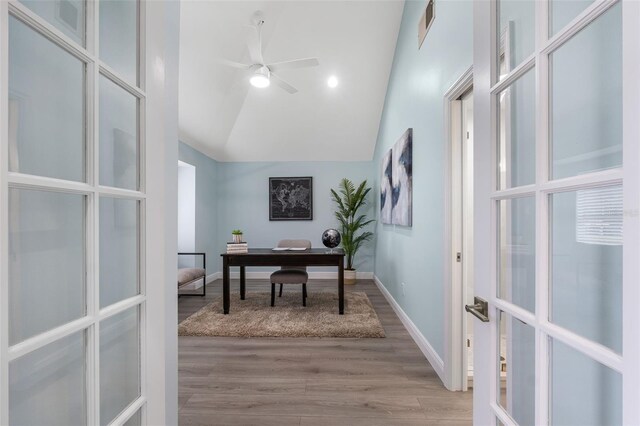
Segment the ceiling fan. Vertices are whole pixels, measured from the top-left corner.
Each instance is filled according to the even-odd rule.
[[[304,58],[268,64],[265,63],[262,53],[262,47],[261,32],[264,21],[262,12],[258,11],[253,14],[252,25],[249,26],[247,45],[250,56],[251,64],[244,64],[224,59],[220,61],[222,64],[247,71],[251,74],[249,81],[254,87],[265,88],[269,86],[272,82],[286,91],[291,94],[297,93],[297,89],[273,73],[285,69],[301,68],[318,66],[319,62],[317,58]]]

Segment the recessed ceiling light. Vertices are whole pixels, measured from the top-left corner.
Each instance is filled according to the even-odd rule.
[[[327,83],[330,88],[334,88],[337,87],[338,83],[338,81],[337,77],[332,75],[333,76],[330,76],[327,82]]]

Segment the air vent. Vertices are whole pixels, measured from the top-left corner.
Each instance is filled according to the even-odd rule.
[[[67,0],[58,0],[58,19],[65,24],[71,28],[74,32],[78,31],[79,18],[79,14],[78,7],[69,1]]]
[[[429,0],[426,7],[425,11],[421,18],[419,23],[418,34],[418,45],[420,49],[433,22],[435,15],[434,4],[434,0]]]

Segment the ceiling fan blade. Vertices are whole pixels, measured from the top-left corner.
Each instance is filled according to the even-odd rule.
[[[251,60],[254,64],[265,64],[262,56],[262,52],[261,31],[259,26],[247,26],[247,45],[249,52]]]
[[[272,73],[270,74],[271,80],[272,82],[286,91],[291,94],[295,94],[299,91],[294,87],[280,78],[276,75]]]
[[[223,65],[235,68],[247,70],[251,68],[252,66],[253,65],[244,64],[222,58],[220,58],[216,61],[222,65]]]
[[[279,62],[267,65],[267,66],[272,72],[276,72],[285,69],[290,69],[299,68],[319,66],[319,62],[317,58],[305,58],[303,59],[299,59],[287,61]]]

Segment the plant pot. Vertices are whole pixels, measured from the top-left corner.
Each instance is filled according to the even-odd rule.
[[[232,234],[233,242],[236,243],[241,243],[242,241],[242,234]]]
[[[356,284],[356,271],[355,269],[349,270],[345,269],[344,272],[344,283],[348,285],[352,285]]]

